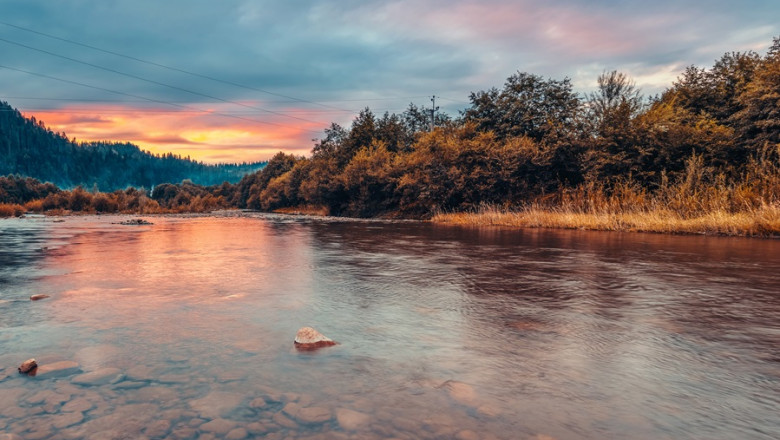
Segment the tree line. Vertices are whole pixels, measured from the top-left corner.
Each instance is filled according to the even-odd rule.
[[[332,123],[307,158],[278,152],[261,171],[246,175],[239,182],[203,187],[190,183],[158,185],[148,197],[163,210],[182,211],[204,207],[245,208],[269,211],[294,208],[345,216],[426,218],[438,212],[475,210],[486,205],[514,208],[535,205],[552,207],[575,203],[584,211],[600,204],[646,207],[658,203],[694,215],[711,210],[736,211],[780,204],[780,38],[775,39],[765,56],[751,51],[725,53],[711,68],[689,67],[662,95],[645,98],[630,77],[618,71],[603,72],[593,93],[577,94],[569,78],[555,79],[524,72],[513,73],[502,87],[470,93],[470,105],[455,118],[438,113],[434,131],[429,131],[429,113],[413,105],[400,114],[385,113],[379,117],[366,107],[347,127]]]
[[[204,185],[215,185],[224,181],[236,182],[248,173],[254,172],[263,167],[265,162],[209,165],[170,153],[164,154],[152,154],[130,143],[108,142],[78,142],[68,139],[64,133],[55,133],[34,117],[26,118],[6,102],[0,101],[0,175],[16,174],[53,183],[63,188],[73,188],[80,185],[85,187],[108,191],[130,187],[151,188],[155,185],[168,182],[180,182],[185,179]]]

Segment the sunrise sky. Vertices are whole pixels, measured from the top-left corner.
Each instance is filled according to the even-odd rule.
[[[440,108],[454,116],[467,105],[469,92],[502,86],[505,79],[518,70],[560,79],[570,77],[579,93],[592,90],[601,71],[617,69],[631,75],[645,94],[661,93],[690,64],[709,68],[724,52],[753,50],[763,54],[780,31],[780,4],[777,0],[625,1],[526,0],[252,1],[133,0],[97,1],[4,0],[0,5],[0,99],[75,139],[129,141],[156,153],[170,151],[210,163],[264,160],[281,150],[305,156],[330,122],[348,125],[360,109],[369,106],[375,113],[402,112],[410,103],[430,107],[430,96],[436,94]]]

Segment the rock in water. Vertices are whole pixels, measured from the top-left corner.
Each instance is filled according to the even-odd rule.
[[[37,368],[37,363],[35,359],[30,359],[25,361],[24,361],[18,369],[19,373],[26,374],[30,373],[32,371],[36,368]]]
[[[45,294],[37,294],[30,296],[30,298],[31,301],[36,301],[41,300],[47,298],[51,297],[50,296]]]
[[[295,347],[299,349],[306,350],[316,349],[327,346],[331,346],[337,343],[320,333],[316,330],[310,327],[304,327],[299,329],[296,335],[294,342]]]

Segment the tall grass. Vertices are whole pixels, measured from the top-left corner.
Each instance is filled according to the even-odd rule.
[[[608,186],[593,182],[535,199],[526,205],[515,209],[484,206],[474,212],[440,213],[433,216],[434,222],[474,225],[494,225],[520,227],[539,227],[697,234],[714,234],[752,236],[780,236],[780,168],[771,160],[758,160],[751,164],[743,175],[731,180],[721,174],[714,174],[702,164],[701,158],[694,156],[687,161],[685,172],[671,184],[664,175],[658,188],[651,192],[628,178]]]

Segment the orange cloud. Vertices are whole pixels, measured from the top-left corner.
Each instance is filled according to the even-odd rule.
[[[45,123],[52,131],[61,132],[78,141],[105,141],[130,142],[153,153],[165,153],[170,152],[209,163],[256,161],[268,159],[280,150],[297,154],[306,154],[312,149],[311,139],[320,136],[324,127],[328,126],[327,114],[321,121],[303,121],[276,114],[261,114],[249,112],[237,112],[219,108],[213,108],[207,112],[161,108],[143,108],[91,105],[73,105],[54,110],[25,111],[26,116],[34,116]],[[299,109],[285,109],[284,112],[295,112]]]

